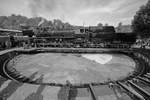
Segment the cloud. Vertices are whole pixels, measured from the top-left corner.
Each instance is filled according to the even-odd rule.
[[[94,9],[98,11],[108,11],[107,6],[107,5],[116,4],[114,1],[117,1],[115,0],[30,0],[29,7],[30,8],[32,13],[34,14],[32,15],[39,15],[37,14],[43,11],[45,12],[46,11],[53,14],[54,12],[57,13],[65,12],[66,13],[77,13],[83,10],[86,12],[91,11],[91,12],[95,10]],[[112,9],[113,9],[113,7],[109,8]],[[118,1],[120,1],[120,0],[116,0]],[[123,1],[125,0],[122,0]],[[88,10],[85,10],[86,9]]]
[[[104,5],[102,6],[103,5],[96,7],[94,6],[83,9],[85,9],[80,11],[80,13],[86,14],[86,13],[113,13],[115,10],[118,9],[118,7],[123,3],[125,2],[125,0],[123,0],[121,1],[121,0],[116,0],[116,2],[112,2],[104,6]],[[113,1],[113,0],[112,0]],[[117,2],[117,3],[116,3]]]
[[[84,21],[87,25],[95,25],[99,22],[105,23],[109,23],[115,25],[120,21],[122,21],[126,23],[130,23],[132,18],[137,10],[139,9],[139,7],[147,2],[147,0],[0,0],[1,1],[0,8],[0,15],[9,15],[13,13],[18,14],[24,15],[30,17],[35,17],[40,16],[49,19],[61,19],[65,21],[72,23],[70,24],[82,25]]]

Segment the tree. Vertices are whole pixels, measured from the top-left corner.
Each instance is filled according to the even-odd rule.
[[[105,26],[108,26],[108,23],[105,23]]]
[[[55,19],[53,22],[45,19],[41,17],[38,17],[28,18],[24,16],[12,14],[11,16],[0,16],[0,28],[9,29],[15,29],[19,30],[26,29],[31,29],[36,26],[38,26],[39,23],[40,25],[40,21],[41,23],[41,25],[39,27],[46,29],[48,29],[48,27],[50,31],[53,30],[69,30],[73,29],[74,26],[69,24],[70,23],[65,23],[58,19]],[[41,21],[42,19],[45,21]]]
[[[121,29],[123,25],[122,22],[119,22],[117,28],[116,26],[116,31],[119,32],[121,32]]]
[[[98,23],[97,26],[99,27],[103,27],[103,24],[102,23]]]
[[[122,27],[123,23],[122,25],[122,22],[119,22],[118,25],[118,27]]]
[[[133,20],[132,23],[132,27],[134,32],[142,34],[143,33],[150,33],[150,0],[148,0],[147,4],[142,6],[143,7],[140,7],[139,11],[137,11],[136,15],[135,15]]]

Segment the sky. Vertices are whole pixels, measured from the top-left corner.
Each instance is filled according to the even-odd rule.
[[[131,24],[132,19],[136,12],[137,11],[138,11],[140,6],[144,5],[149,0],[0,0],[0,16],[9,16],[12,14],[18,14],[29,17],[29,18],[34,17],[43,17],[47,19],[47,20],[60,19],[64,22],[68,22],[73,25],[77,25],[81,26],[82,25],[89,26],[93,26],[98,24],[99,23],[112,25],[117,26],[119,22],[122,22],[124,24]]]

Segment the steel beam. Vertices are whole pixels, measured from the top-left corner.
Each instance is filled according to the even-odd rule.
[[[141,77],[137,77],[138,79],[148,84],[150,84],[150,80],[149,82],[148,80]]]
[[[144,97],[146,100],[150,100],[150,93],[149,93],[142,88],[137,85],[130,80],[130,81],[127,82],[135,89],[142,95],[144,95]]]
[[[90,83],[89,85],[89,89],[93,100],[98,100],[96,96],[95,92],[92,85]]]
[[[132,88],[129,87],[123,83],[119,82],[116,83],[123,88],[125,90],[133,95],[137,98],[141,100],[145,100],[145,98],[140,94]]]

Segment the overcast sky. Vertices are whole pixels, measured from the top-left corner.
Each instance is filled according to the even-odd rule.
[[[116,25],[120,22],[123,22],[123,24],[130,24],[133,17],[141,5],[146,4],[146,2],[149,0],[0,0],[0,16],[1,16],[5,15],[8,16],[12,14],[20,14],[29,17],[36,17],[38,16],[43,17],[49,20],[58,19],[60,19],[65,22],[69,22],[70,24],[77,25],[83,25],[83,22],[85,26],[92,25],[96,25],[100,22],[104,24],[107,23],[110,25]]]

